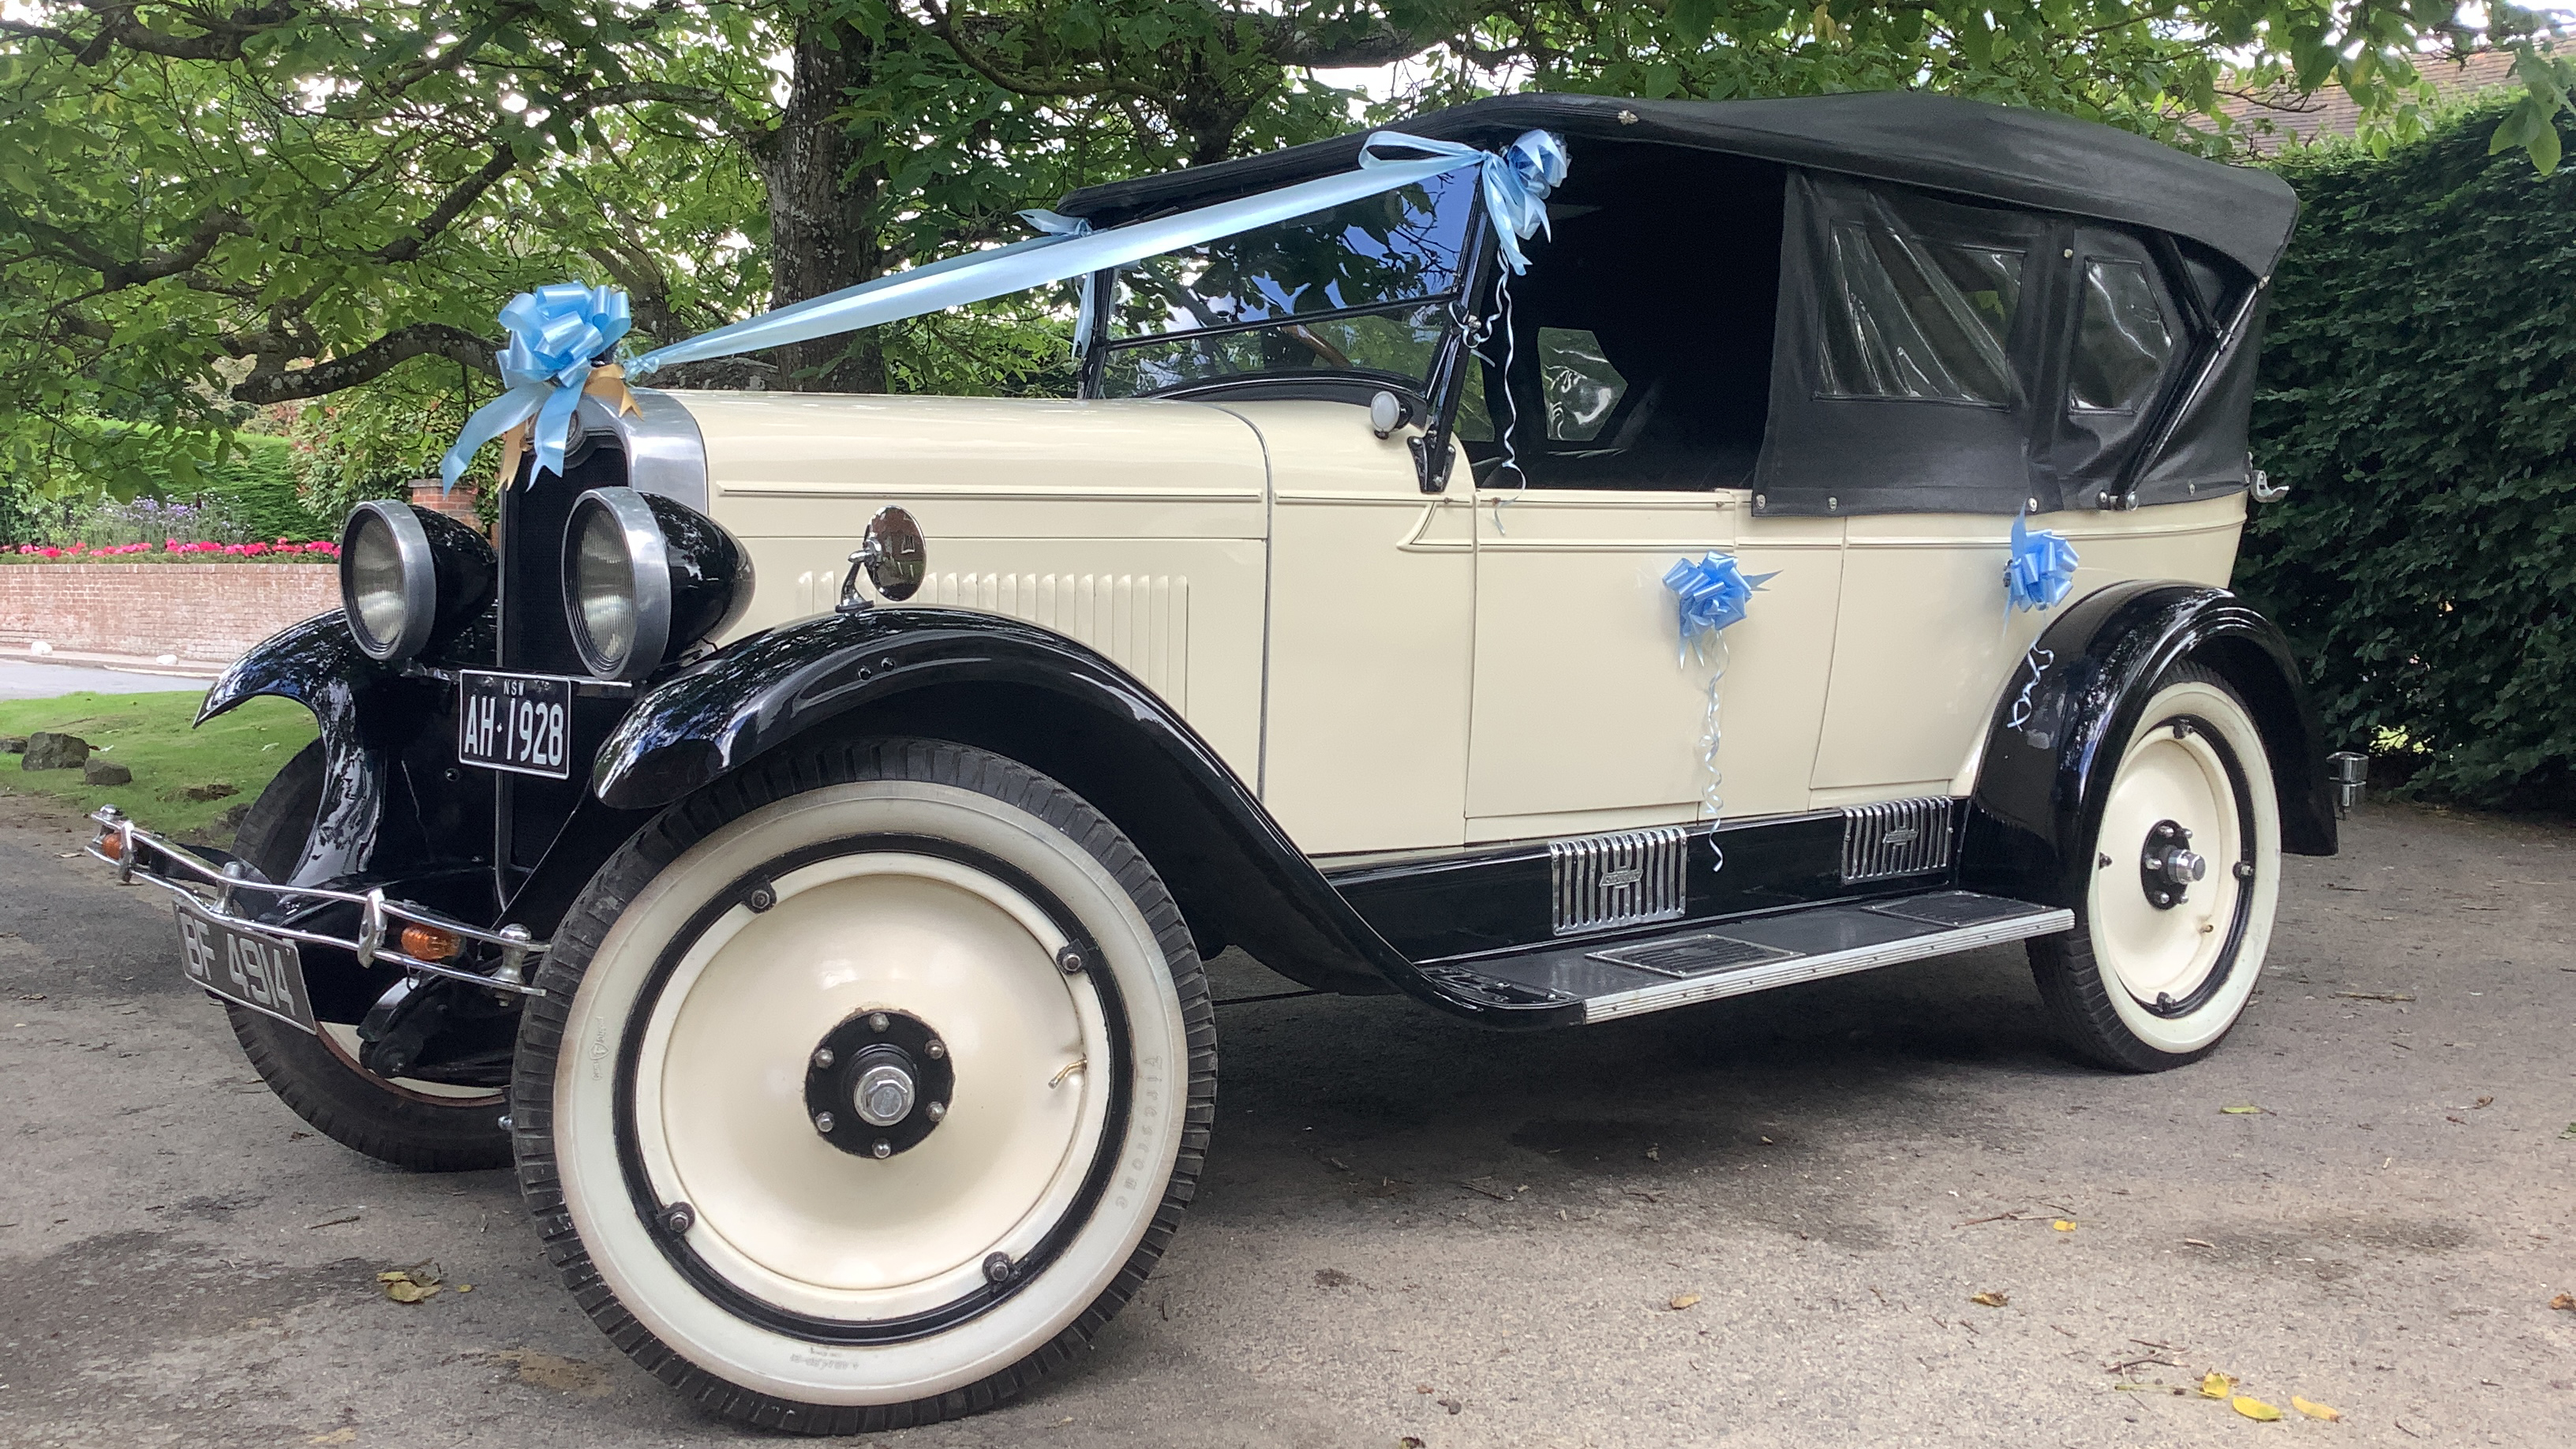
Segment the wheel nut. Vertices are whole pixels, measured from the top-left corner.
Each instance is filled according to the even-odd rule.
[[[874,1156],[881,1159],[891,1156],[891,1143],[885,1139],[878,1139],[872,1145],[871,1149]]]
[[[882,1033],[889,1028],[890,1020],[886,1013],[871,1013],[867,1020],[870,1030]]]
[[[1057,960],[1060,969],[1067,974],[1078,974],[1085,970],[1086,964],[1085,958],[1080,951],[1069,944],[1058,953]]]
[[[814,1114],[813,1124],[817,1132],[827,1136],[834,1130],[835,1119],[833,1114],[827,1111]]]
[[[694,1227],[695,1215],[692,1206],[685,1202],[668,1205],[661,1214],[661,1225],[670,1233],[676,1236],[688,1233]]]
[[[816,1049],[813,1055],[812,1062],[815,1069],[820,1070],[827,1070],[832,1066],[835,1059],[833,1052],[827,1047]]]
[[[944,1119],[947,1109],[944,1102],[930,1102],[924,1109],[929,1120],[936,1122]]]
[[[926,1043],[924,1050],[926,1055],[935,1060],[944,1058],[946,1054],[944,1043],[938,1039],[934,1038]]]
[[[1009,1282],[1015,1273],[1015,1265],[1008,1253],[994,1252],[983,1263],[983,1271],[989,1282],[997,1285]]]
[[[776,896],[774,890],[766,884],[752,888],[745,901],[749,908],[756,913],[766,911],[776,905]]]

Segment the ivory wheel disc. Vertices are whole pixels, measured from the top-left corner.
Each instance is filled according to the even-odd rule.
[[[2216,681],[2188,676],[2157,691],[2123,751],[2101,819],[2086,915],[2093,955],[2118,1018],[2138,1039],[2163,1052],[2194,1052],[2222,1035],[2239,1015],[2261,969],[2277,894],[2280,857],[2278,815],[2259,732],[2239,701]]]

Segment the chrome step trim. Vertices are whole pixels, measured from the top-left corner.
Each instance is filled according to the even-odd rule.
[[[1557,936],[1678,919],[1685,913],[1688,833],[1684,826],[1672,825],[1553,840],[1548,843],[1552,932]]]
[[[1945,797],[1919,797],[1843,807],[1846,822],[1840,877],[1845,885],[1936,872],[1948,868],[1952,854],[1951,801]]]
[[[1652,984],[1627,991],[1586,999],[1585,1023],[1646,1014],[1829,977],[1967,951],[2073,929],[2072,911],[2058,908],[1952,930],[1933,932],[1876,945],[1764,963],[1702,976]]]

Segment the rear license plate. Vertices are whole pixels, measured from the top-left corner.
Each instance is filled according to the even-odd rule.
[[[317,1024],[306,989],[297,944],[237,929],[210,919],[182,905],[177,908],[184,973],[212,994],[318,1034]]]
[[[570,777],[569,716],[572,681],[562,677],[494,673],[468,670],[460,672],[458,757],[463,764],[565,780]]]

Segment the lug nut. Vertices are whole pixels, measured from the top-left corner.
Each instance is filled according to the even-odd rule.
[[[812,1063],[816,1070],[827,1070],[832,1066],[835,1059],[832,1051],[827,1046],[816,1050],[813,1055]]]
[[[668,1205],[661,1214],[661,1225],[670,1233],[676,1236],[688,1233],[695,1224],[694,1208],[685,1202]]]
[[[828,1136],[834,1130],[835,1119],[832,1113],[827,1111],[815,1114],[812,1120],[816,1131],[820,1134]]]
[[[890,1018],[884,1013],[871,1013],[867,1020],[870,1030],[882,1033],[890,1027]]]
[[[929,1120],[936,1122],[944,1119],[947,1110],[945,1102],[930,1102],[924,1109]]]
[[[753,888],[747,895],[746,904],[754,913],[765,912],[776,904],[776,894],[770,886],[764,884]]]
[[[983,1271],[989,1282],[997,1285],[1009,1282],[1015,1273],[1015,1265],[1008,1253],[994,1252],[983,1263]]]
[[[871,1151],[873,1155],[880,1159],[890,1156],[892,1148],[890,1142],[885,1139],[878,1139],[872,1143]]]
[[[946,1054],[944,1043],[940,1039],[933,1038],[926,1043],[924,1050],[926,1055],[935,1060],[942,1059]]]

